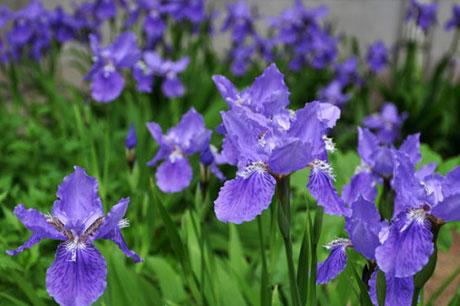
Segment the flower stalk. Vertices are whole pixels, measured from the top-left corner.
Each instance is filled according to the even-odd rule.
[[[300,306],[300,300],[298,288],[296,280],[296,275],[294,265],[292,245],[290,230],[291,221],[290,210],[290,197],[289,180],[289,176],[284,176],[277,179],[276,190],[277,195],[279,203],[278,216],[278,223],[285,247],[286,257],[288,268],[289,279],[290,289],[291,293],[292,305],[296,306]]]

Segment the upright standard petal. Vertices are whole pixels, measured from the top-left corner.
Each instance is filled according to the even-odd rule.
[[[153,122],[149,122],[146,124],[150,133],[153,138],[158,144],[160,146],[159,149],[153,159],[148,162],[147,165],[151,167],[155,166],[159,161],[164,159],[168,157],[172,152],[173,151],[173,147],[167,140],[164,136],[163,136],[161,127],[157,123]]]
[[[118,204],[114,205],[111,210],[105,218],[103,223],[99,229],[95,234],[95,239],[107,239],[111,240],[118,245],[125,255],[133,259],[134,262],[141,262],[142,260],[136,253],[128,248],[125,242],[121,233],[121,229],[129,225],[127,219],[123,219],[126,213],[128,206],[129,202],[129,198],[125,198],[120,200]]]
[[[317,268],[317,277],[316,284],[325,284],[327,283],[336,277],[345,269],[347,261],[346,249],[350,244],[348,240],[344,239],[339,239],[332,242],[325,247],[331,251],[327,259],[319,264]]]
[[[375,135],[367,129],[365,128],[358,127],[358,152],[363,161],[367,164],[372,167],[374,163],[373,156],[375,152],[379,147],[379,142]]]
[[[76,252],[76,260],[72,259],[72,252],[67,251],[65,243],[58,246],[55,260],[47,272],[46,279],[46,284],[49,295],[53,297],[59,305],[68,306],[83,306],[90,305],[96,301],[103,293],[106,287],[106,281],[107,269],[105,260],[98,250],[93,245],[87,245],[83,248],[78,248]]]
[[[121,93],[124,87],[125,83],[123,76],[115,70],[109,71],[105,71],[103,69],[95,73],[91,81],[91,94],[95,101],[103,103],[107,103],[112,101],[116,99]]]
[[[14,213],[17,217],[24,225],[26,228],[32,232],[32,236],[21,246],[14,250],[9,250],[5,252],[9,255],[15,255],[21,252],[27,248],[31,247],[42,240],[47,238],[50,239],[64,240],[65,238],[62,234],[55,229],[52,225],[47,222],[47,218],[41,213],[34,209],[26,209],[22,204],[18,204],[14,210]]]
[[[229,106],[233,106],[238,100],[238,91],[235,87],[232,82],[225,77],[221,75],[214,75],[212,78],[217,88],[221,94],[225,101]]]
[[[369,201],[373,202],[377,195],[377,190],[375,182],[375,177],[371,173],[367,172],[359,172],[353,176],[348,184],[343,187],[342,194],[342,198],[345,203],[350,204],[356,201],[360,196]]]
[[[271,171],[277,174],[288,174],[301,169],[305,168],[312,160],[312,156],[310,155],[311,149],[310,145],[308,143],[304,143],[298,140],[294,140],[281,147],[279,147],[272,151],[269,161],[269,167]]]
[[[446,222],[451,221],[460,221],[460,194],[455,194],[450,196],[446,198],[441,202],[436,205],[432,210],[431,213],[438,218],[439,218]]]
[[[346,223],[345,227],[348,233],[354,248],[365,257],[369,259],[375,259],[375,249],[380,245],[379,234],[381,227],[380,215],[374,203],[367,200],[359,196],[358,200],[351,205],[352,212],[351,217],[346,219]]]
[[[215,201],[214,209],[218,219],[223,222],[229,222],[238,224],[252,220],[263,212],[270,204],[274,194],[276,182],[274,178],[267,172],[259,169],[256,169],[248,173],[238,176],[234,179],[227,181],[220,190],[218,197]]]
[[[331,166],[327,162],[319,160],[315,160],[311,170],[307,187],[309,191],[316,200],[319,205],[323,207],[325,212],[329,214],[344,216],[349,216],[351,212],[350,207],[349,209],[340,197],[339,197],[335,188],[333,185],[333,179],[334,179]]]
[[[404,153],[408,156],[410,160],[414,165],[418,163],[421,159],[420,146],[420,134],[414,134],[408,136],[401,145],[399,149],[399,151]]]
[[[252,86],[246,90],[246,94],[250,97],[249,101],[249,106],[257,112],[260,112],[268,116],[275,114],[284,108],[289,104],[289,91],[284,81],[284,77],[275,64],[271,64],[263,73],[263,74],[256,78]]]
[[[173,141],[181,150],[183,152],[187,154],[193,154],[205,150],[209,143],[211,134],[210,130],[206,129],[204,119],[200,113],[199,113],[192,107],[188,112],[183,115],[179,123],[174,127],[168,130],[167,137]]]
[[[121,34],[120,34],[114,42],[110,47],[110,52],[114,59],[116,66],[120,68],[130,68],[134,66],[141,57],[141,52],[136,44],[136,35],[132,32],[126,32]]]
[[[394,175],[392,183],[392,186],[396,194],[394,205],[394,214],[397,215],[401,212],[411,208],[418,208],[424,203],[430,203],[425,186],[415,177],[415,165],[410,160],[408,155],[400,153],[395,153],[395,161],[396,165],[394,171]]]
[[[442,191],[445,197],[447,197],[451,195],[460,193],[460,166],[457,166],[446,174],[445,179],[442,186]]]
[[[157,169],[156,174],[156,181],[158,186],[163,192],[170,193],[179,192],[188,187],[192,179],[193,174],[192,169],[186,157],[173,157],[171,156],[163,162]]]
[[[296,111],[295,118],[292,122],[288,134],[291,137],[296,138],[305,143],[310,143],[312,150],[311,154],[315,158],[319,158],[325,154],[325,146],[323,137],[327,130],[331,120],[324,120],[324,115],[321,107],[319,102],[312,102],[306,104],[303,108]]]
[[[427,264],[430,257],[434,250],[434,246],[432,241],[433,237],[431,230],[431,226],[425,215],[425,212],[421,210],[413,210],[408,213],[402,212],[390,227],[387,239],[376,250],[376,258],[379,268],[387,274],[399,278],[403,278],[413,276],[418,272]]]
[[[58,189],[57,194],[58,199],[54,203],[52,210],[52,215],[60,220],[68,230],[75,230],[77,234],[81,233],[97,219],[104,216],[103,206],[98,194],[98,184],[96,179],[88,175],[82,167],[75,166],[73,173],[65,177]]]

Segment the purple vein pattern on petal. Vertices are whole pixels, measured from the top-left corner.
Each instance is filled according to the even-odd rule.
[[[268,173],[255,170],[246,177],[238,176],[234,179],[228,180],[220,190],[218,197],[215,201],[215,205],[214,209],[218,219],[223,222],[229,222],[238,224],[252,220],[263,212],[270,205],[275,189],[275,179]]]
[[[317,271],[317,277],[316,284],[325,284],[327,283],[336,277],[344,270],[346,266],[347,259],[346,250],[347,244],[344,240],[344,243],[338,243],[330,247],[330,254],[326,260],[318,264]]]
[[[67,251],[65,244],[60,244],[58,247],[55,260],[48,270],[46,277],[46,285],[49,295],[53,297],[59,305],[68,306],[83,306],[90,305],[96,301],[103,293],[106,287],[106,279],[107,269],[105,260],[98,250],[91,245],[87,244],[84,248],[77,249],[76,260],[72,261],[72,252]]]
[[[433,252],[434,248],[432,241],[433,237],[430,224],[424,217],[411,213],[407,214],[403,212],[397,218],[394,223],[390,226],[388,236],[381,246],[377,247],[376,252],[376,258],[379,268],[387,274],[395,277],[402,278],[412,276],[421,270],[428,262],[429,258]]]
[[[52,210],[52,215],[60,220],[64,224],[67,229],[77,231],[77,233],[81,233],[97,219],[104,216],[102,204],[98,194],[98,184],[96,179],[88,175],[81,167],[75,166],[73,173],[65,177],[58,189],[57,194],[58,199],[54,203]]]
[[[46,218],[43,214],[38,211],[34,209],[26,209],[22,204],[18,204],[14,210],[14,213],[17,217],[24,225],[26,228],[32,232],[32,236],[21,246],[14,250],[8,250],[7,253],[9,255],[15,255],[21,252],[27,248],[31,247],[42,240],[47,238],[50,239],[63,240],[66,238],[61,234],[51,225],[47,222]]]

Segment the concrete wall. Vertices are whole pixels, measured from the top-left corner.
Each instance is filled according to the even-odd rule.
[[[329,18],[334,24],[340,33],[356,36],[363,47],[377,39],[382,39],[387,45],[391,45],[395,41],[398,36],[398,32],[399,24],[404,15],[404,5],[407,0],[302,0],[308,6],[314,6],[325,5],[330,8],[330,13]],[[434,32],[433,49],[432,53],[434,58],[438,58],[448,47],[453,36],[452,31],[448,33],[444,32],[444,24],[451,14],[451,6],[459,0],[438,0],[440,9],[438,16],[439,24]],[[250,4],[256,6],[260,15],[266,17],[278,15],[285,8],[293,4],[295,0],[247,0]],[[59,4],[65,7],[71,7],[71,3],[76,2],[82,2],[82,0],[43,0],[46,6],[51,8]],[[28,0],[0,0],[0,2],[5,3],[15,8],[25,4]],[[208,2],[222,12],[225,8],[226,0],[208,0]],[[225,48],[225,39],[219,38],[216,42],[219,49]]]

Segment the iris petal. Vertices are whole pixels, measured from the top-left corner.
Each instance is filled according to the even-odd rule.
[[[170,193],[178,192],[186,188],[190,183],[192,179],[193,174],[192,169],[187,159],[183,157],[179,157],[173,160],[170,158],[166,159],[157,169],[156,174],[156,181],[158,186],[163,192]]]
[[[215,203],[214,209],[217,217],[220,221],[239,224],[245,222],[253,220],[256,216],[261,214],[270,204],[275,190],[275,180],[271,175],[266,172],[255,171],[246,177],[238,176],[234,179],[227,181],[221,189]]]
[[[72,252],[68,251],[65,244],[60,244],[58,247],[55,260],[48,270],[46,277],[46,285],[49,295],[53,297],[59,305],[68,306],[83,306],[90,305],[96,301],[103,293],[106,287],[106,281],[107,269],[105,260],[98,250],[91,245],[87,245],[83,248],[77,248],[76,253],[75,261],[72,257]]]

